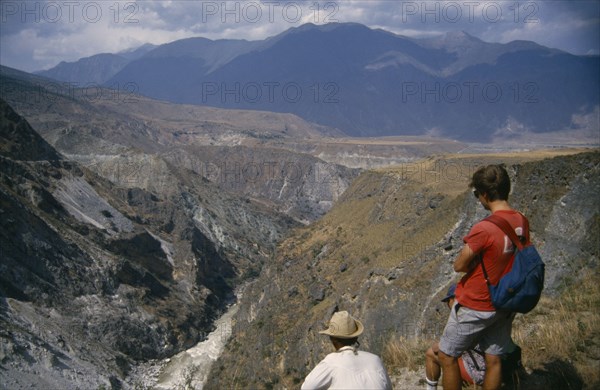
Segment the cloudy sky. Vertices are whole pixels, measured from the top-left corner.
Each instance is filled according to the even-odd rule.
[[[0,64],[27,71],[48,69],[63,61],[74,61],[82,57],[105,52],[117,52],[137,47],[145,43],[161,44],[183,38],[200,36],[212,39],[263,39],[304,23],[355,22],[413,37],[424,37],[462,30],[485,41],[505,43],[516,39],[529,40],[576,54],[600,54],[600,0],[577,1],[482,1],[397,1],[355,0],[319,1],[196,1],[192,0],[138,1],[103,0],[91,1],[58,0],[52,1],[0,0]]]

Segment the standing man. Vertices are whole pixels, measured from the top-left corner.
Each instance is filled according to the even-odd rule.
[[[511,266],[514,259],[514,247],[511,241],[500,228],[491,222],[483,220],[477,223],[463,240],[465,244],[454,264],[454,271],[466,273],[457,285],[456,292],[456,301],[452,309],[439,345],[439,359],[442,369],[444,390],[459,390],[461,386],[461,376],[457,358],[471,346],[478,343],[485,353],[486,370],[483,385],[484,390],[494,390],[499,388],[502,380],[501,371],[501,355],[510,351],[512,344],[511,335],[514,313],[496,310],[492,304],[486,281],[480,262],[485,264],[490,284],[495,285]],[[525,244],[529,244],[529,232],[527,219],[509,205],[508,200],[511,185],[507,170],[501,165],[490,165],[479,169],[474,173],[470,184],[474,195],[486,210],[506,220]]]
[[[378,356],[370,353],[358,350],[358,336],[362,334],[364,328],[361,322],[349,315],[348,311],[341,311],[333,314],[327,329],[319,332],[329,336],[335,351],[327,356],[309,373],[301,387],[302,390],[332,389],[381,390],[392,390],[391,382],[386,370]]]

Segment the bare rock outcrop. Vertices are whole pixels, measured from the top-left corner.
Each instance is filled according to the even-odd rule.
[[[141,188],[115,185],[88,169],[61,156],[2,100],[0,174],[0,330],[1,383],[9,388],[120,388],[131,369],[138,362],[170,356],[203,340],[212,328],[213,322],[234,298],[234,289],[243,280],[257,274],[278,240],[290,227],[298,225],[292,219],[253,201],[245,201],[188,171],[180,171],[169,184],[169,191],[155,192]]]

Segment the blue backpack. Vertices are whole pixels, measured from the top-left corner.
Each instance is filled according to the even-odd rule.
[[[482,260],[481,265],[488,287],[493,305],[496,309],[522,313],[526,313],[532,310],[537,304],[540,298],[543,289],[545,269],[545,265],[536,249],[533,245],[524,246],[509,223],[503,218],[492,214],[484,220],[494,223],[510,238],[516,248],[515,258],[512,267],[500,279],[497,285],[491,285]]]

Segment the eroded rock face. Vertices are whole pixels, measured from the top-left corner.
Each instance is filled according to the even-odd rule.
[[[362,173],[330,212],[321,220],[285,240],[279,247],[277,258],[244,293],[232,338],[225,352],[213,367],[207,388],[215,389],[235,387],[260,388],[267,384],[275,388],[293,388],[298,386],[306,375],[332,348],[319,333],[335,310],[348,310],[364,322],[365,332],[360,341],[363,348],[379,354],[392,336],[439,338],[447,317],[446,310],[439,301],[451,283],[458,279],[451,266],[462,246],[462,240],[474,223],[488,215],[467,190],[468,180],[476,167],[493,163],[506,163],[513,185],[510,203],[529,217],[533,240],[546,263],[546,279],[545,294],[555,294],[561,285],[568,285],[599,265],[598,236],[600,209],[596,193],[600,185],[600,153],[592,152],[527,162],[533,158],[484,156],[442,159],[424,163],[423,169],[400,167]]]
[[[49,92],[45,81],[20,72],[5,70],[0,76],[2,95],[48,142],[67,157],[121,187],[132,189],[140,188],[155,194],[178,196],[179,185],[202,178],[236,196],[256,200],[303,223],[309,223],[322,216],[338,198],[357,174],[359,170],[345,167],[333,158],[339,151],[337,146],[327,147],[329,159],[319,159],[319,145],[323,137],[343,135],[340,131],[307,122],[294,115],[252,111],[238,111],[170,104],[137,96],[131,99],[120,99],[105,91],[111,99],[91,99],[81,96],[82,90],[70,94],[60,88]],[[33,99],[30,91],[40,91],[41,99]],[[395,154],[396,148],[384,146],[388,154]],[[342,148],[353,150],[356,146],[350,142]]]
[[[1,101],[2,125],[0,136],[3,146],[0,158],[0,323],[0,352],[2,384],[10,388],[119,388],[135,362],[169,356],[202,340],[211,329],[214,320],[234,297],[233,290],[243,279],[256,274],[282,234],[298,223],[253,201],[243,201],[192,173],[182,172],[169,181],[169,191],[160,192],[134,187],[117,186],[78,164],[64,159],[5,104]],[[30,154],[21,154],[18,150],[30,150]]]

